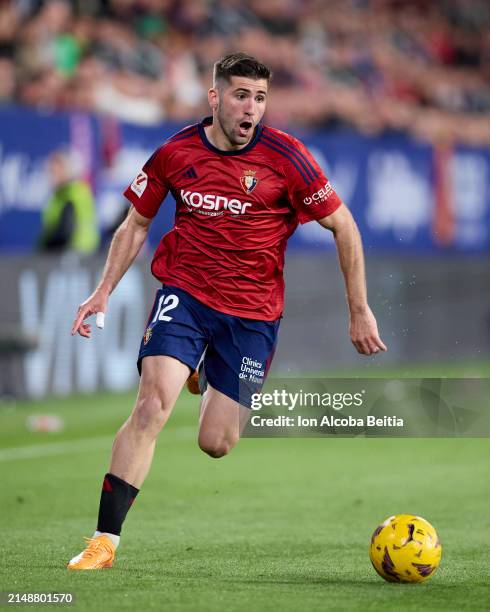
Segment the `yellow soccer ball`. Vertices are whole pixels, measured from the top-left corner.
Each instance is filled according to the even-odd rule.
[[[421,517],[409,514],[398,514],[388,518],[376,528],[371,538],[369,553],[372,564],[379,575],[386,580],[392,582],[423,582],[431,576],[439,565],[442,552],[442,548],[437,534],[433,526]]]

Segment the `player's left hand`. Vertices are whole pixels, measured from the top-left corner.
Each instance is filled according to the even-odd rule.
[[[366,304],[366,308],[360,312],[351,313],[350,318],[350,337],[352,342],[359,353],[365,355],[370,355],[378,353],[380,351],[386,351],[387,348],[380,338],[377,326],[376,320],[370,308]]]

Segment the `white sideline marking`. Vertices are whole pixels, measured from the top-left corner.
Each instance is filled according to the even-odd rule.
[[[67,455],[92,450],[106,448],[111,444],[115,434],[110,436],[105,436],[86,438],[70,441],[49,443],[17,447],[0,450],[0,462],[3,462],[22,459],[28,459],[60,455]],[[169,428],[168,433],[178,439],[189,439],[197,435],[197,427],[191,426],[182,426],[184,427]]]
[[[68,454],[98,448],[103,448],[106,444],[112,440],[112,436],[87,438],[71,441],[47,443],[0,450],[0,461],[5,461],[23,459],[28,459],[49,456]]]

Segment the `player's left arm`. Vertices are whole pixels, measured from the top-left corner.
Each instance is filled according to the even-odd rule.
[[[387,350],[379,335],[375,318],[367,302],[367,296],[364,259],[361,238],[356,224],[350,212],[336,193],[329,181],[312,155],[300,141],[290,136],[282,134],[281,146],[289,153],[289,163],[284,172],[290,201],[297,214],[298,222],[303,223],[316,220],[324,227],[332,231],[335,238],[341,269],[345,280],[350,317],[350,337],[358,352],[367,355]],[[273,132],[272,142],[277,142],[278,132]]]
[[[369,355],[376,353],[381,350],[386,352],[387,348],[380,338],[375,318],[368,304],[367,297],[365,268],[362,244],[360,234],[356,223],[346,205],[342,204],[331,214],[318,220],[322,226],[332,231],[335,239],[340,265],[345,281],[350,318],[350,338],[359,353]]]

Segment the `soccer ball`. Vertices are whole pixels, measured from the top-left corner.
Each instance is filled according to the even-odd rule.
[[[433,526],[423,518],[409,514],[399,514],[388,518],[376,528],[371,538],[369,553],[372,564],[379,575],[386,580],[392,582],[422,582],[428,579],[434,572],[440,563],[442,548],[437,534]]]

